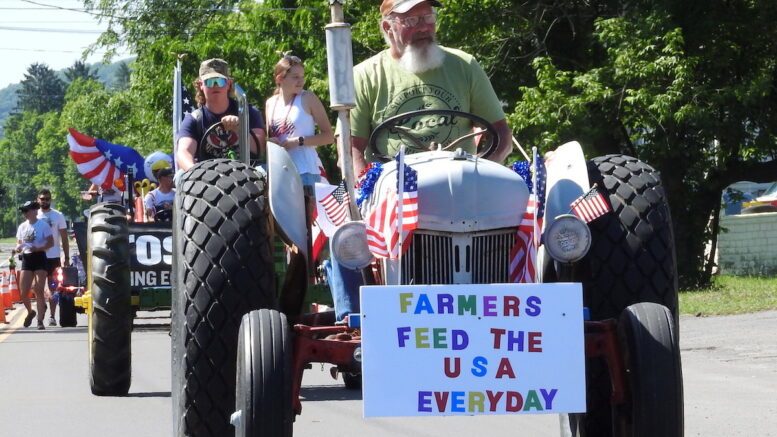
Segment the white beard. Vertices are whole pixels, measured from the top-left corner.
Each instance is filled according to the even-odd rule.
[[[434,41],[423,47],[419,47],[411,44],[406,46],[400,58],[399,63],[401,67],[411,73],[416,74],[435,69],[441,66],[444,60],[445,53],[435,41]]]

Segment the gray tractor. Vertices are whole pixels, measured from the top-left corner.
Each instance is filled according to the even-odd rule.
[[[172,392],[175,436],[292,436],[295,416],[303,410],[299,397],[303,371],[313,362],[332,363],[344,376],[347,387],[360,387],[360,338],[358,329],[335,324],[332,313],[306,314],[302,308],[310,274],[310,233],[301,181],[291,160],[283,148],[268,143],[266,171],[237,160],[220,160],[200,162],[180,177],[174,213],[173,239]],[[586,160],[578,143],[568,143],[546,156],[547,198],[538,265],[543,282],[582,282],[584,304],[590,313],[585,325],[587,412],[562,417],[565,433],[577,436],[650,436],[679,437],[683,435],[682,377],[679,351],[677,278],[671,217],[659,173],[643,161],[618,154]],[[439,113],[406,113],[375,128],[406,132],[404,140],[422,150],[405,158],[418,174],[419,223],[398,276],[398,260],[374,261],[358,231],[359,213],[354,212],[349,230],[333,237],[332,256],[344,263],[366,259],[366,284],[491,284],[508,282],[509,253],[529,197],[528,183],[511,169],[485,159],[499,141],[491,124],[465,113],[447,113],[443,116],[468,118],[487,132],[481,136],[478,153],[470,154],[456,147],[455,139],[445,147],[428,144],[397,125],[411,126]],[[333,106],[338,107],[336,92],[354,86],[347,77],[351,65],[349,39],[327,34]],[[568,214],[571,203],[596,183],[612,211],[588,224]],[[396,164],[388,161],[367,204],[379,202],[397,180]],[[354,186],[347,148],[341,152],[347,186]],[[275,251],[279,240],[287,247],[281,257]]]

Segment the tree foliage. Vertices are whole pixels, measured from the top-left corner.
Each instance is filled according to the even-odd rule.
[[[741,2],[584,0],[447,0],[439,12],[438,38],[442,44],[474,53],[489,74],[519,142],[549,151],[565,141],[578,140],[589,157],[609,153],[625,153],[641,158],[660,170],[672,207],[682,280],[686,284],[704,283],[704,246],[714,228],[708,222],[719,207],[721,189],[736,180],[768,181],[774,179],[776,110],[777,3],[770,0],[750,0]],[[113,49],[123,44],[136,54],[129,88],[109,91],[88,80],[73,80],[63,104],[46,106],[33,100],[24,101],[23,112],[5,125],[12,130],[0,144],[0,157],[12,142],[25,156],[47,161],[50,154],[63,154],[62,137],[69,126],[108,140],[135,147],[143,153],[171,149],[171,85],[173,68],[180,58],[184,82],[190,85],[203,58],[220,57],[229,61],[234,77],[260,109],[273,90],[272,68],[282,52],[290,50],[305,60],[308,87],[328,103],[327,63],[323,28],[332,19],[325,0],[85,0],[84,5],[110,25],[95,47]],[[352,24],[354,61],[359,62],[386,47],[379,30],[378,2],[348,1],[344,9],[346,21]],[[67,157],[44,167],[51,174],[61,174],[63,187],[78,180],[68,180]],[[47,82],[46,66],[35,65],[30,68],[28,87]],[[332,170],[336,158],[333,147],[318,150]],[[9,193],[9,178],[0,173],[0,188]],[[19,143],[24,137],[34,142],[32,151]],[[61,183],[37,176],[36,183]],[[61,109],[56,116],[39,115]]]
[[[114,74],[114,88],[118,90],[125,90],[130,86],[131,70],[129,66],[128,62],[121,62],[118,68]]]
[[[72,66],[65,69],[64,74],[70,84],[77,79],[87,79],[97,80],[96,70],[94,70],[88,65],[84,61],[78,60]]]
[[[34,63],[28,69],[21,83],[21,89],[17,90],[18,99],[18,109],[22,111],[30,111],[38,113],[43,113],[62,108],[64,96],[64,83],[59,79],[51,68],[44,64]]]

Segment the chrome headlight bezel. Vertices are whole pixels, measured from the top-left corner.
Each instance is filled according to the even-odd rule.
[[[331,247],[332,251],[331,256],[341,265],[352,270],[361,269],[368,266],[372,260],[373,256],[369,249],[367,241],[367,232],[365,223],[361,221],[350,221],[338,227],[331,239]]]
[[[545,231],[543,237],[543,243],[548,254],[555,260],[564,263],[573,263],[582,259],[589,252],[591,245],[591,233],[588,225],[579,218],[571,214],[566,214],[556,217],[552,224]]]

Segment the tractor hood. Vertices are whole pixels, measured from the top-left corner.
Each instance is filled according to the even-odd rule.
[[[470,232],[518,226],[528,201],[528,189],[523,179],[510,169],[496,163],[457,152],[436,151],[407,155],[404,162],[417,172],[419,220],[418,228],[448,232]],[[362,205],[363,210],[372,208],[397,185],[397,162],[393,161],[383,165],[383,171],[368,202]]]

